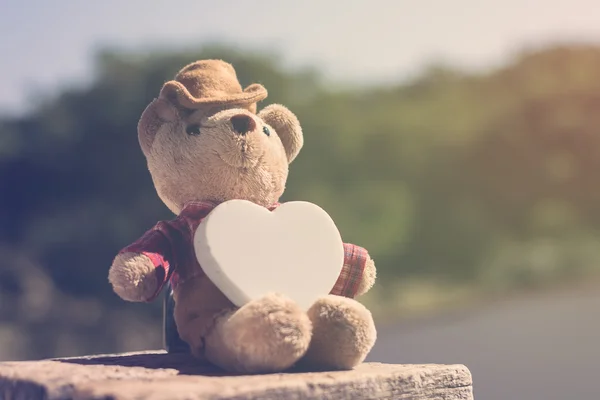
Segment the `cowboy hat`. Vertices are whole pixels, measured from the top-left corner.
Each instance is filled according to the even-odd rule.
[[[168,99],[175,100],[183,107],[194,109],[207,105],[225,105],[230,104],[245,105],[253,107],[255,103],[267,98],[267,90],[260,84],[251,84],[243,90],[237,78],[236,73],[232,65],[221,60],[201,60],[189,64],[180,70],[173,80],[166,82],[161,89],[160,96]]]

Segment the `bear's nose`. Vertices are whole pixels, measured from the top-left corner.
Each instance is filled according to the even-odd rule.
[[[234,131],[240,135],[244,135],[249,132],[255,129],[256,125],[254,119],[247,115],[243,114],[238,114],[231,117],[231,121]]]

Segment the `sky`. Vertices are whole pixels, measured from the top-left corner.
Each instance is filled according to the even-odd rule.
[[[53,91],[65,85],[85,83],[93,74],[93,55],[101,46],[116,46],[137,51],[150,47],[174,48],[196,46],[217,41],[255,49],[277,50],[288,66],[316,65],[329,79],[359,83],[398,81],[407,79],[429,63],[439,61],[470,69],[481,69],[500,66],[522,49],[559,42],[583,42],[600,44],[600,2],[596,0],[452,0],[302,0],[205,1],[201,0],[110,0],[94,1],[72,0],[0,0],[0,114],[21,112],[33,104],[36,93]]]

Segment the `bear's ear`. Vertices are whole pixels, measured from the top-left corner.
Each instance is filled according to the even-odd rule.
[[[169,101],[161,98],[156,98],[149,104],[143,112],[138,123],[138,137],[140,145],[144,154],[147,155],[150,150],[158,129],[165,123],[175,122],[179,117],[177,110]]]
[[[264,108],[257,114],[260,118],[274,129],[282,142],[285,150],[289,164],[296,158],[303,145],[303,134],[300,123],[297,118],[289,109],[282,105],[277,104],[273,104]]]

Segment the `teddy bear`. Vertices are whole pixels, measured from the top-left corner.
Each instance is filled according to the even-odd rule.
[[[375,264],[366,249],[344,242],[344,263],[339,277],[330,293],[322,296],[307,310],[282,294],[270,293],[237,307],[208,279],[194,253],[193,236],[199,224],[217,205],[232,199],[249,201],[272,211],[277,208],[285,187],[290,165],[302,149],[304,138],[299,120],[288,108],[280,104],[270,104],[257,113],[257,103],[267,98],[267,89],[257,82],[243,89],[231,64],[220,59],[197,60],[182,68],[171,81],[164,83],[159,94],[143,111],[138,123],[138,140],[158,196],[175,215],[173,219],[158,222],[138,239],[118,252],[109,270],[108,279],[115,293],[125,301],[152,302],[167,283],[171,285],[175,304],[173,314],[178,334],[188,345],[193,357],[228,371],[242,373],[268,373],[281,372],[296,366],[318,370],[348,370],[363,362],[376,341],[376,329],[371,312],[354,298],[368,292],[376,278]]]

